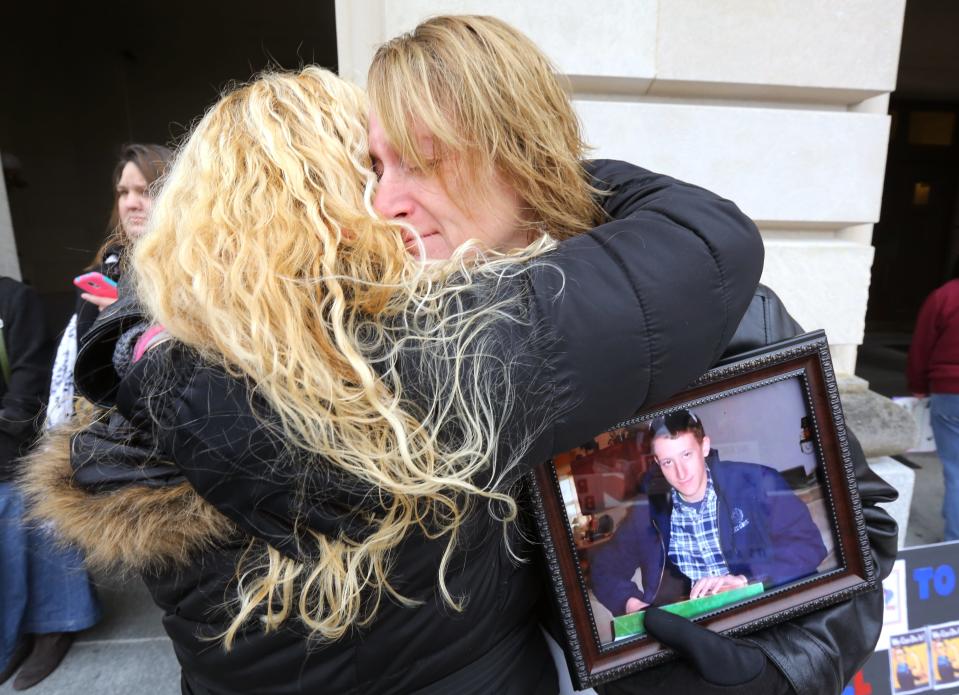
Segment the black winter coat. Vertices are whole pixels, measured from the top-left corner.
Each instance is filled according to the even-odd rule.
[[[16,462],[33,442],[42,424],[44,408],[48,395],[54,347],[47,330],[42,304],[33,290],[12,278],[0,277],[0,326],[10,366],[11,380],[9,385],[0,373],[0,483],[13,479],[17,466]]]
[[[86,508],[177,486],[196,492],[236,526],[233,534],[211,531],[212,522],[183,542],[183,513],[170,526],[169,547],[155,548],[155,558],[137,556],[143,547],[116,547],[137,566],[154,565],[188,546],[197,549],[188,566],[145,573],[184,668],[185,689],[200,692],[555,692],[555,674],[532,615],[542,580],[528,565],[516,565],[506,553],[498,525],[481,513],[470,518],[461,551],[447,578],[452,592],[465,592],[470,598],[463,614],[450,613],[435,594],[436,570],[443,545],[414,535],[398,550],[395,577],[400,592],[425,600],[416,609],[383,604],[373,625],[329,645],[310,645],[295,624],[265,636],[253,626],[229,655],[204,639],[222,629],[224,615],[215,611],[230,594],[237,551],[251,535],[294,557],[300,552],[291,520],[298,518],[324,533],[363,534],[352,508],[366,497],[328,470],[313,482],[313,489],[326,491],[306,506],[293,502],[289,483],[301,469],[261,465],[278,447],[254,427],[244,390],[216,370],[177,362],[186,354],[174,348],[158,351],[120,385],[119,410],[137,426],[150,428],[141,406],[137,375],[152,370],[175,378],[159,415],[163,428],[150,431],[191,485],[151,478],[139,486],[102,484],[71,492],[98,498]],[[761,266],[761,243],[752,225],[730,204],[702,190],[618,163],[599,163],[593,172],[613,190],[604,203],[612,216],[623,218],[561,245],[548,259],[563,270],[566,288],[559,293],[560,278],[554,271],[534,271],[519,278],[531,326],[545,327],[548,336],[536,336],[534,353],[525,352],[530,336],[505,331],[499,338],[504,356],[519,356],[517,370],[528,389],[517,396],[527,408],[517,408],[517,433],[526,433],[544,413],[549,424],[531,447],[525,463],[533,465],[682,388],[720,357],[752,296]],[[109,405],[116,398],[117,378],[102,366],[110,335],[133,319],[121,303],[105,311],[78,357],[78,385],[93,399]],[[75,441],[75,457],[90,453],[95,438]],[[793,666],[777,656],[775,637],[766,650],[782,670]],[[823,667],[817,653],[807,657],[818,668],[837,673],[831,661]],[[878,614],[866,606],[863,621]],[[848,643],[859,654],[858,636]],[[203,527],[203,513],[190,518]]]

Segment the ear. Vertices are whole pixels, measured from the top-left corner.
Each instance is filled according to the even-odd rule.
[[[704,436],[702,442],[702,453],[704,458],[709,455],[711,449],[711,445],[710,440],[708,436]]]

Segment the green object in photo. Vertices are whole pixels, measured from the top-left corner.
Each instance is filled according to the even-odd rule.
[[[759,582],[735,589],[713,595],[679,602],[662,606],[662,610],[687,618],[692,619],[726,606],[762,594],[764,590],[763,584]],[[645,610],[614,618],[612,624],[614,640],[645,634]]]

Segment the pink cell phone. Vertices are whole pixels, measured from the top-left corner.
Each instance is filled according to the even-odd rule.
[[[114,299],[118,298],[117,283],[108,277],[99,272],[89,272],[74,278],[73,283],[83,291],[92,295],[99,297]]]

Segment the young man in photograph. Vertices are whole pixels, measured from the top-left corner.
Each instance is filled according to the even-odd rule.
[[[813,573],[828,553],[807,508],[776,470],[759,464],[721,460],[705,433],[701,420],[689,410],[680,410],[651,421],[652,451],[666,485],[657,487],[656,476],[648,476],[645,486],[650,502],[635,506],[617,530],[612,540],[594,553],[591,575],[594,594],[615,616],[635,612],[650,606],[713,595],[759,581],[771,588]],[[642,591],[632,578],[638,566],[642,570]]]

